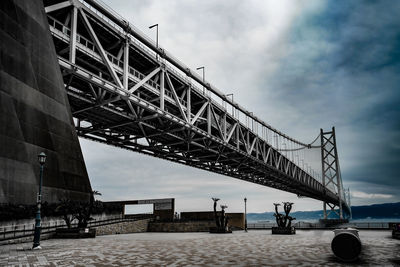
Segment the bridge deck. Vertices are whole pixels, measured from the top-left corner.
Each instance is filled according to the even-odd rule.
[[[187,69],[185,73],[173,64],[163,49],[158,48],[158,56],[145,41],[134,38],[142,34],[131,27],[122,28],[114,22],[118,19],[98,8],[96,1],[75,2],[75,6],[57,7],[61,1],[49,0],[44,3],[47,7],[49,24],[58,56],[78,134],[85,138],[225,175],[335,204],[339,202],[337,194],[325,187],[315,178],[281,153],[268,140],[278,135],[300,145],[304,144],[288,137],[264,123],[254,116],[248,114],[237,104],[223,96],[208,83],[201,83],[206,87],[200,90],[197,76]],[[231,106],[217,104],[221,100]],[[252,120],[251,127],[246,120]]]

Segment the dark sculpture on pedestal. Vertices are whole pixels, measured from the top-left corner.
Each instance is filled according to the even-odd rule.
[[[212,199],[214,202],[214,213],[216,225],[216,227],[210,227],[210,233],[232,233],[228,225],[229,218],[226,216],[225,211],[225,209],[228,207],[225,205],[221,205],[221,209],[220,216],[218,213],[216,209],[217,207],[217,203],[219,200],[219,198],[212,198]]]
[[[274,203],[275,207],[275,213],[274,215],[276,218],[277,227],[272,227],[272,234],[295,234],[295,229],[292,225],[292,221],[296,219],[290,216],[289,215],[289,214],[291,210],[294,203],[288,202],[283,202],[285,215],[278,212],[278,206],[280,206],[280,204],[278,203]]]
[[[392,231],[392,237],[396,239],[400,239],[400,223],[391,223],[388,225],[391,225]]]

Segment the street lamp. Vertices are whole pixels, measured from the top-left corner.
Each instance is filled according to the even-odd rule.
[[[275,147],[278,151],[279,150],[278,143],[278,135],[276,134],[275,133],[273,137],[275,137]]]
[[[254,122],[253,118],[251,116],[252,116],[254,115],[253,112],[249,112],[250,115],[249,118],[251,121],[252,131],[254,131]],[[249,122],[249,127],[250,125],[250,120]]]
[[[155,27],[156,27],[156,47],[157,49],[156,58],[158,61],[158,51],[159,53],[158,48],[158,24],[154,24],[154,25],[149,26],[149,29],[151,29]]]
[[[244,200],[245,206],[245,232],[247,232],[247,199],[245,196]]]
[[[34,239],[33,242],[33,249],[41,249],[40,244],[41,224],[41,201],[42,193],[41,195],[42,188],[43,172],[43,168],[47,157],[45,153],[41,152],[38,156],[38,159],[40,166],[39,189],[39,190],[37,198],[37,209],[35,221]]]
[[[224,95],[227,97],[231,96],[232,98],[232,106],[231,104],[232,108],[232,116],[235,117],[234,114],[234,108],[233,104],[234,98],[233,93],[228,94]]]
[[[287,150],[286,143],[282,143],[282,148],[284,146],[283,152],[284,150],[285,157],[287,157]]]
[[[201,67],[196,68],[196,70],[200,70],[201,68],[202,72],[203,86],[203,95],[205,95],[205,89],[204,85],[205,81],[205,67],[203,66]]]

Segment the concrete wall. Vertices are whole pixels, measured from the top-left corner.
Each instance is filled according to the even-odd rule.
[[[146,220],[141,220],[128,222],[124,222],[113,224],[101,226],[96,227],[96,235],[104,235],[121,234],[136,233],[143,232],[147,232],[148,230],[149,219],[144,219]]]
[[[173,220],[175,211],[175,198],[164,198],[160,199],[152,199],[132,200],[128,200],[114,201],[102,202],[107,205],[117,206],[121,206],[121,216],[128,218],[132,217],[135,218],[137,214],[125,214],[126,206],[131,205],[153,204],[153,216],[159,220]]]
[[[244,229],[245,223],[245,218],[244,213],[228,213],[229,221],[229,225],[232,227],[243,229]]]
[[[198,211],[194,212],[181,212],[180,216],[182,220],[188,220],[192,221],[203,220],[214,220],[215,216],[213,211]],[[229,226],[237,228],[244,229],[245,219],[244,213],[226,213],[226,216],[228,216],[229,220],[228,222]],[[218,210],[218,215],[220,215],[220,213]]]
[[[190,222],[150,222],[149,224],[148,231],[151,232],[208,232],[210,227],[215,227],[215,221],[192,221]]]
[[[162,210],[158,210],[156,209],[156,205],[153,205],[153,213],[155,217],[160,219],[161,220],[172,220],[174,219],[175,207],[175,202],[173,198],[172,201],[172,205],[171,203],[172,208],[170,209]]]
[[[39,165],[37,161],[37,155],[41,152],[45,152],[48,156],[45,166],[43,184],[43,201],[52,202],[58,202],[60,198],[68,198],[78,200],[88,200],[91,188],[79,142],[76,134],[68,101],[43,5],[42,0],[0,0],[0,136],[0,203],[27,204],[35,204],[39,177]]]
[[[106,225],[94,227],[89,228],[96,228],[96,236],[102,235],[123,234],[132,233],[147,232],[148,227],[149,219],[134,221],[128,222],[124,222]],[[33,235],[25,237],[20,237],[19,238],[17,234],[16,238],[8,240],[0,240],[0,245],[22,243],[29,242],[33,242]],[[54,230],[53,232],[47,233],[42,232],[41,236],[41,240],[52,239],[55,234]],[[10,228],[5,230],[11,230]]]

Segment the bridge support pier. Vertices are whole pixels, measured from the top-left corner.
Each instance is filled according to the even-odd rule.
[[[42,202],[58,203],[60,199],[67,199],[88,202],[92,191],[84,160],[77,135],[74,128],[70,105],[64,85],[63,75],[60,71],[56,52],[42,0],[21,1],[17,0],[1,0],[0,9],[0,127],[0,204],[29,205],[35,204],[37,200],[36,189],[40,180],[38,169],[37,155],[42,152],[46,153],[48,157],[44,170],[44,178],[42,186]],[[50,8],[54,11],[61,7],[69,6],[69,1],[65,1]],[[72,17],[73,29],[75,24]]]

